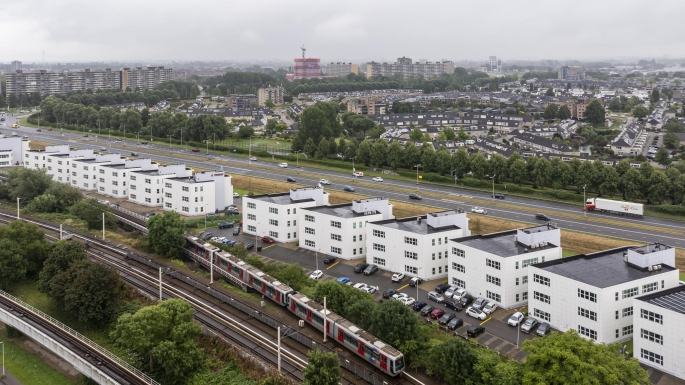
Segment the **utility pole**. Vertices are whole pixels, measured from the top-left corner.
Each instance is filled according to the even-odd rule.
[[[102,230],[103,240],[105,240],[105,214],[103,211],[102,216]]]
[[[277,357],[278,365],[278,369],[279,375],[281,372],[281,338],[280,327],[281,326],[277,327],[277,332],[278,336],[277,343],[277,349],[278,353]],[[3,365],[3,371],[4,369],[4,363]]]
[[[20,199],[22,198],[17,197],[17,219],[20,219]]]
[[[159,300],[162,301],[162,268],[160,265],[159,270]]]
[[[324,335],[323,340],[324,343],[327,342],[327,333],[326,328],[327,320],[326,313],[327,315],[326,302],[326,297],[324,297],[324,310],[323,314],[324,318],[324,324],[323,331]]]

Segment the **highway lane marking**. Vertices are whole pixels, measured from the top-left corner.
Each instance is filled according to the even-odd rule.
[[[409,286],[409,284],[405,284],[405,285],[401,287],[398,289],[397,290],[399,291]]]
[[[480,323],[480,327],[481,326],[488,322],[493,318],[491,317],[487,318],[487,319]]]
[[[340,261],[337,261],[331,265],[328,267],[327,266],[327,270],[330,269],[340,263],[338,262]]]

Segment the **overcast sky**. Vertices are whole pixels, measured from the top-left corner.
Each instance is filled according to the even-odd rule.
[[[645,57],[685,57],[684,23],[685,0],[573,0],[569,1],[553,0],[453,0],[449,1],[417,0],[312,1],[284,0],[204,0],[200,1],[158,0],[0,0],[0,62],[19,60],[26,62],[41,61],[43,49],[47,62],[142,60],[148,62],[175,60],[291,60],[302,55],[299,48],[303,43],[307,48],[307,56],[318,57],[325,61],[394,61],[397,57],[406,56],[415,59],[486,60],[490,54],[505,60],[548,59],[568,59],[591,60]]]

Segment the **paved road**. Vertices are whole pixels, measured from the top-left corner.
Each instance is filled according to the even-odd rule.
[[[231,173],[283,180],[288,176],[294,177],[298,183],[312,185],[318,183],[319,178],[333,179],[333,185],[326,188],[335,190],[342,189],[344,185],[354,186],[356,193],[372,196],[384,196],[398,201],[417,202],[408,200],[408,193],[396,189],[418,189],[417,193],[427,192],[446,195],[451,198],[441,198],[425,196],[421,203],[445,209],[455,209],[460,208],[469,210],[472,205],[484,206],[488,211],[489,216],[529,223],[538,223],[530,210],[539,210],[551,213],[552,221],[564,229],[587,232],[598,235],[622,238],[642,242],[659,242],[676,247],[685,248],[685,223],[653,217],[635,218],[628,218],[607,214],[587,212],[587,219],[569,218],[560,215],[583,215],[582,205],[542,201],[534,199],[510,196],[502,202],[526,209],[504,208],[488,205],[494,201],[487,192],[474,191],[448,186],[423,185],[418,187],[412,182],[391,180],[376,183],[372,186],[361,186],[351,177],[350,173],[315,169],[301,170],[316,177],[302,176],[294,167],[283,169],[270,162],[257,162],[260,167],[269,168],[266,170],[253,168],[247,159],[219,153],[211,153],[214,158],[204,159],[199,155],[196,160],[180,159],[175,154],[198,155],[186,150],[173,149],[173,153],[161,155],[146,151],[150,149],[158,151],[170,151],[164,144],[152,144],[138,147],[133,140],[113,145],[123,147],[115,149],[123,154],[133,151],[141,155],[168,162],[184,162],[187,166],[220,169]],[[92,136],[85,142],[81,141],[82,135],[64,133],[62,137],[58,131],[48,131],[36,132],[35,128],[10,129],[14,117],[7,117],[6,127],[0,126],[0,132],[7,134],[15,132],[21,135],[27,135],[32,139],[87,148],[98,149],[106,143],[102,137],[96,142]],[[606,223],[595,221],[596,218],[614,219],[615,223]],[[623,223],[652,227],[646,229],[624,226]],[[231,166],[217,164],[214,159],[231,162]],[[463,198],[476,199],[476,202],[465,202]],[[365,177],[364,182],[372,183],[369,177]],[[342,178],[348,182],[336,182]],[[673,234],[667,230],[678,232]]]

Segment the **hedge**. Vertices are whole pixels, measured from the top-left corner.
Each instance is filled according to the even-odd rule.
[[[664,213],[674,215],[685,216],[685,206],[673,205],[655,205],[653,206],[647,206],[648,210],[656,212]]]

